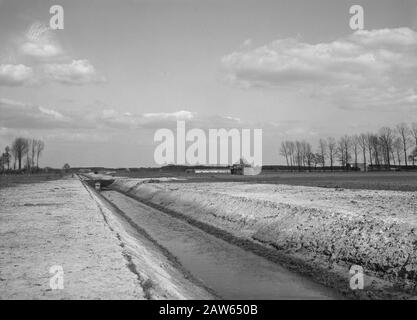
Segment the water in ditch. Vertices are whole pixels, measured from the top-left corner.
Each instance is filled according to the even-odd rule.
[[[174,255],[182,265],[186,269],[196,278],[200,279],[204,284],[212,289],[221,297],[225,299],[331,299],[340,298],[333,290],[313,282],[306,278],[289,271],[273,262],[213,236],[181,220],[149,207],[133,199],[115,191],[103,191],[102,195],[119,208],[139,226],[145,230],[150,236]]]

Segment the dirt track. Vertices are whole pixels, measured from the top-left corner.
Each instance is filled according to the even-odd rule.
[[[164,255],[151,243],[125,226],[94,193],[85,188],[79,180],[74,178],[27,184],[18,184],[11,188],[0,188],[0,299],[186,299],[195,298],[204,299],[212,297],[208,292],[192,283],[168,261]],[[53,265],[62,266],[64,273],[64,289],[51,290],[50,278],[54,275],[48,272]]]

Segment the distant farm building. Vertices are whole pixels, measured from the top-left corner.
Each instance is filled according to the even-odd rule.
[[[225,168],[206,168],[208,169],[201,168],[197,169],[189,168],[185,170],[186,173],[191,174],[193,173],[198,174],[231,174],[231,169]]]
[[[255,167],[250,164],[244,159],[240,159],[240,161],[231,166],[204,166],[186,167],[183,172],[187,174],[223,174],[244,175],[256,175],[260,173],[260,167]]]
[[[366,163],[358,163],[356,166],[359,171],[364,171],[364,172],[368,171],[368,167]]]
[[[237,163],[232,166],[231,173],[237,175],[255,175],[259,173],[259,170],[258,170],[246,161],[245,159],[241,158],[238,163]]]

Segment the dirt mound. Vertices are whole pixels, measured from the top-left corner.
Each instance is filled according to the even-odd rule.
[[[201,183],[179,184],[174,183],[144,184],[136,180],[116,180],[112,187],[168,209],[178,212],[228,232],[238,237],[243,237],[275,248],[289,255],[300,257],[310,263],[316,263],[329,269],[342,270],[349,277],[349,269],[351,265],[361,265],[367,274],[384,279],[408,292],[415,292],[417,279],[417,206],[414,192],[379,191],[369,190],[339,190],[309,187],[277,185],[249,185],[241,183]]]

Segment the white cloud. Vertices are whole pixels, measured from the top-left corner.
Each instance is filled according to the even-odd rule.
[[[9,86],[13,86],[22,85],[28,82],[33,76],[33,69],[22,64],[0,64],[0,85]]]
[[[54,110],[31,104],[28,104],[21,102],[8,99],[0,99],[0,127],[24,129],[28,128],[33,129],[46,129],[67,128],[75,125],[75,122],[71,122],[69,118]]]
[[[61,49],[56,46],[52,44],[44,43],[40,43],[28,42],[23,44],[21,48],[23,53],[27,55],[44,58],[53,57],[60,55],[62,53]]]
[[[67,84],[78,85],[97,82],[101,82],[105,81],[105,77],[99,76],[94,67],[88,60],[74,60],[70,63],[66,64],[48,64],[44,66],[44,71],[48,79],[56,81]]]
[[[17,107],[24,107],[25,105],[25,104],[19,101],[9,99],[5,98],[0,98],[0,105],[5,105]]]
[[[250,39],[246,39],[242,44],[243,49],[244,48],[248,48],[248,47],[252,46],[252,39],[248,38]]]
[[[29,56],[36,58],[52,58],[57,57],[63,54],[63,50],[57,41],[54,39],[53,32],[48,26],[40,22],[36,22],[30,26],[20,46],[20,49],[23,54]]]
[[[60,119],[58,120],[64,119],[64,116],[60,113],[54,110],[48,109],[43,107],[39,107],[39,110],[43,113],[54,118],[55,119]]]
[[[143,129],[150,130],[154,130],[162,128],[175,128],[177,119],[186,121],[187,126],[204,129],[215,128],[249,127],[249,124],[237,118],[229,116],[211,115],[200,115],[196,113],[185,110],[163,113],[134,113],[121,111],[95,104],[78,108],[79,107],[54,109],[36,105],[8,99],[0,98],[0,127],[10,128],[53,129],[61,129],[76,130],[78,129],[126,132]]]
[[[241,122],[241,119],[237,117],[225,116],[224,118],[228,120],[230,120],[236,122]]]
[[[143,115],[145,118],[152,119],[157,119],[164,120],[168,119],[181,120],[190,120],[194,117],[194,113],[189,111],[183,110],[181,110],[176,112],[170,113],[146,113]]]
[[[15,44],[9,48],[3,48],[0,58],[3,62],[0,66],[0,86],[17,86],[27,84],[29,79],[31,84],[36,84],[41,85],[50,82],[58,82],[62,84],[77,85],[83,85],[91,83],[104,82],[106,79],[98,74],[94,66],[86,59],[71,59],[62,47],[59,42],[54,31],[50,29],[48,25],[38,22],[34,22],[22,37],[15,39]],[[28,66],[21,64],[14,64],[14,62],[23,59]]]
[[[111,134],[104,134],[101,132],[93,132],[89,131],[81,132],[71,132],[65,131],[67,132],[62,132],[46,134],[44,138],[48,141],[53,141],[62,143],[63,142],[77,142],[98,143],[107,142],[110,140]]]
[[[388,106],[403,105],[414,101],[414,97],[417,93],[417,32],[407,28],[358,31],[346,37],[327,43],[309,44],[294,38],[278,40],[264,46],[251,50],[236,51],[222,58],[222,63],[231,81],[245,87],[290,88],[310,93],[319,94],[344,107],[349,108]]]

